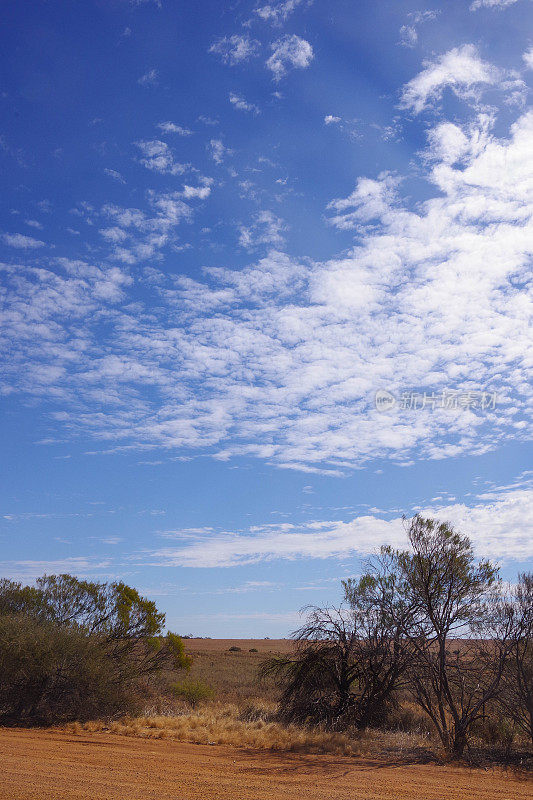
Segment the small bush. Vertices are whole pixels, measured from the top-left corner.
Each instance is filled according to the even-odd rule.
[[[229,652],[241,652],[241,648],[237,646],[232,646],[229,648]]]
[[[517,735],[516,726],[510,718],[505,716],[498,716],[494,715],[483,720],[477,720],[473,727],[473,733],[480,739],[490,745],[510,749]]]
[[[183,700],[194,708],[200,703],[213,699],[214,695],[214,691],[209,685],[199,681],[185,681],[183,682],[174,684],[171,688],[172,692],[175,697]]]
[[[405,702],[391,710],[385,723],[384,727],[389,730],[420,734],[425,734],[430,732],[430,725],[426,714],[415,704],[411,702]]]
[[[250,648],[249,651],[251,653],[257,653],[258,651],[258,649],[256,648]]]

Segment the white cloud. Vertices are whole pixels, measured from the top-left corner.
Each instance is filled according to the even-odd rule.
[[[137,82],[140,86],[157,86],[159,79],[159,72],[155,69],[151,69],[140,77]]]
[[[106,227],[100,228],[100,233],[112,247],[111,259],[130,265],[149,259],[159,258],[160,250],[169,244],[176,246],[174,230],[177,226],[192,219],[192,208],[183,201],[186,192],[175,192],[159,193],[152,190],[147,193],[151,210],[150,214],[135,208],[126,208],[108,203],[98,213],[91,212],[89,218],[91,224],[102,224],[102,218]],[[211,179],[201,178],[203,187],[210,185]]]
[[[414,47],[418,40],[418,34],[416,28],[413,26],[407,25],[403,25],[400,29],[400,44],[407,47]]]
[[[365,556],[377,552],[382,545],[390,545],[397,548],[407,548],[407,539],[403,520],[398,515],[388,520],[370,515],[356,517],[351,522],[329,521],[316,521],[298,525],[287,523],[265,525],[253,528],[243,533],[223,532],[186,542],[183,546],[162,548],[153,553],[154,560],[162,565],[196,568],[225,568],[245,565],[273,559],[330,558],[350,557],[356,555]],[[451,522],[461,533],[471,538],[478,556],[501,561],[514,560],[525,561],[533,557],[533,541],[530,534],[530,521],[533,510],[533,489],[518,489],[494,493],[489,502],[479,497],[477,503],[469,506],[461,503],[420,508],[420,514]]]
[[[119,243],[124,241],[127,237],[127,233],[121,228],[116,226],[99,230],[100,234],[108,241],[115,243]]]
[[[518,0],[474,0],[469,8],[472,10],[477,10],[484,7],[491,8],[497,8],[501,9],[514,4]]]
[[[139,141],[135,143],[144,157],[140,159],[140,163],[151,170],[162,173],[167,173],[173,175],[181,175],[188,169],[188,165],[180,163],[175,161],[173,154],[167,143],[160,140],[151,140],[147,141]]]
[[[285,1],[271,4],[267,4],[256,9],[255,12],[260,18],[273,24],[278,25],[287,20],[288,18],[302,2],[302,0],[283,0]]]
[[[272,53],[266,63],[268,69],[272,71],[275,80],[280,80],[287,72],[287,68],[304,68],[308,67],[314,56],[311,44],[307,41],[293,34],[282,36],[271,44]]]
[[[398,180],[384,172],[377,180],[363,178],[359,179],[356,188],[348,197],[329,202],[328,208],[342,213],[330,218],[330,223],[341,229],[352,229],[360,222],[381,218],[390,208],[395,199]]]
[[[37,578],[43,575],[64,574],[74,574],[81,578],[97,575],[100,577],[109,572],[111,561],[89,557],[71,557],[58,560],[13,560],[0,562],[0,574],[9,576],[11,580],[26,582],[32,582]]]
[[[226,147],[220,139],[213,139],[209,141],[208,149],[213,160],[218,164],[222,164],[226,156],[230,156],[233,152],[230,148]]]
[[[468,152],[470,147],[470,141],[461,127],[453,123],[447,122],[441,122],[429,132],[428,137],[430,147],[429,154],[433,157],[447,164],[454,164]]]
[[[418,33],[417,26],[424,23],[435,20],[438,16],[440,12],[436,10],[426,10],[422,11],[412,12],[408,13],[409,24],[404,24],[400,29],[400,45],[412,48],[418,43]]]
[[[513,73],[505,73],[493,65],[481,59],[475,46],[468,44],[449,51],[435,61],[425,63],[425,69],[407,83],[403,90],[400,104],[402,108],[412,110],[417,114],[439,101],[444,90],[448,88],[461,98],[475,98],[482,86],[492,86],[506,91],[521,92],[524,86],[522,81]]]
[[[528,69],[533,69],[533,46],[523,54],[523,61],[525,62],[527,70]]]
[[[439,16],[440,12],[439,10],[423,10],[425,11],[410,12],[408,15],[409,19],[416,25],[430,21],[433,21]]]
[[[104,449],[194,449],[222,460],[245,455],[288,469],[342,474],[380,457],[399,463],[481,454],[512,440],[525,440],[529,434],[533,399],[530,356],[531,302],[530,262],[533,233],[533,182],[530,141],[533,134],[533,113],[519,115],[506,137],[495,137],[488,114],[467,125],[440,122],[429,131],[428,146],[416,165],[418,177],[426,179],[426,200],[415,205],[403,194],[401,177],[386,174],[360,179],[349,196],[332,200],[328,212],[334,227],[357,234],[352,249],[320,261],[272,251],[241,268],[206,269],[192,278],[153,265],[164,246],[186,246],[175,238],[193,213],[182,192],[148,193],[145,209],[108,204],[99,210],[80,204],[78,216],[104,232],[101,245],[109,250],[103,262],[125,265],[100,267],[80,261],[28,263],[2,266],[3,314],[0,323],[0,346],[6,354],[1,390],[42,397],[55,406],[53,424],[71,434],[95,438]],[[389,414],[379,414],[374,407],[375,392],[382,387],[401,399],[402,392],[491,391],[499,397],[495,409],[411,409],[398,406]],[[285,224],[271,212],[259,212],[239,230],[244,248],[280,246]],[[152,270],[129,272],[129,265],[147,261]]]
[[[167,122],[158,123],[158,127],[162,132],[167,134],[174,133],[180,136],[190,136],[193,132],[189,129],[177,124],[173,122],[167,121]]]
[[[324,118],[324,123],[327,125],[336,124],[340,122],[341,122],[341,117],[330,115],[326,115]]]
[[[253,223],[249,226],[241,225],[239,229],[239,245],[251,251],[261,245],[278,246],[282,245],[284,240],[283,233],[286,229],[284,222],[270,211],[261,211],[254,215]]]
[[[212,127],[218,125],[219,121],[208,116],[204,115],[200,115],[198,118],[199,122],[200,120],[204,125]]]
[[[125,184],[126,182],[122,175],[117,171],[112,169],[106,168],[103,169],[104,173],[116,180],[120,183]]]
[[[7,234],[7,233],[2,236],[3,240],[8,246],[20,249],[33,249],[45,246],[45,243],[32,237],[18,233],[16,234]]]
[[[260,114],[260,110],[258,106],[254,104],[247,102],[243,97],[238,95],[233,92],[230,92],[229,97],[229,101],[236,109],[255,114],[256,115]]]
[[[197,186],[184,185],[182,196],[186,199],[198,199],[203,200],[208,198],[211,192],[211,188],[214,181],[210,178],[203,177],[200,181],[201,185]]]
[[[258,41],[245,36],[235,34],[230,36],[226,36],[213,43],[209,49],[209,52],[220,56],[223,62],[229,64],[234,65],[250,59],[259,55],[260,45]]]

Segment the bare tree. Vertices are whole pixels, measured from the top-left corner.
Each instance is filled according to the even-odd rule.
[[[499,704],[523,732],[533,740],[533,573],[524,573],[519,575],[517,585],[511,588],[510,595],[502,601],[501,608],[502,624],[510,627],[510,655],[504,671],[501,690],[498,695]]]
[[[405,651],[399,647],[399,631],[391,617],[385,614],[383,605],[376,602],[377,587],[368,576],[359,582],[345,581],[345,602],[342,606],[325,608],[310,607],[305,624],[294,634],[296,641],[296,654],[292,657],[278,657],[264,662],[261,671],[263,676],[275,676],[283,683],[282,706],[284,718],[290,721],[323,723],[331,728],[340,729],[353,725],[361,728],[384,721],[395,702],[395,694],[405,668]]]

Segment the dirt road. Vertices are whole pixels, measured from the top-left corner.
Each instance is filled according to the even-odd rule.
[[[87,734],[75,735],[57,732],[0,729],[0,799],[6,800],[223,800],[386,800],[526,800],[531,800],[533,784],[502,773],[427,765],[387,766],[343,757],[290,755],[238,750],[227,747],[195,745],[166,741],[145,740],[104,734]]]

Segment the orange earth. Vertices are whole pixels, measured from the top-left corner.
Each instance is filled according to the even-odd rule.
[[[0,729],[0,799],[5,800],[301,800],[403,800],[532,800],[533,785],[526,777],[497,770],[486,771],[453,766],[383,764],[375,760],[321,755],[296,755],[158,740],[131,739],[115,735],[83,732],[79,735],[50,730]]]

